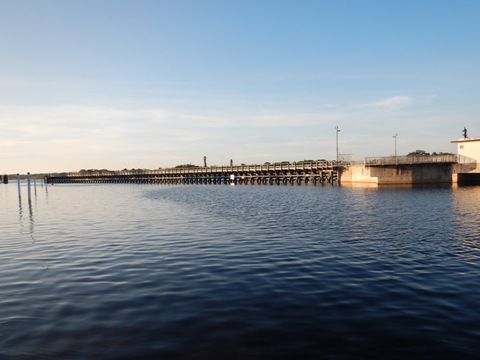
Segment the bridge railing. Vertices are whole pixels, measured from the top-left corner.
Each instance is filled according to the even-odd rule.
[[[457,162],[460,164],[476,164],[477,162],[477,160],[461,155],[457,155]]]
[[[334,165],[330,164],[307,163],[297,164],[275,164],[253,165],[225,166],[195,167],[163,169],[148,171],[149,174],[161,174],[159,175],[168,174],[200,174],[242,172],[280,171],[301,170],[308,170],[320,168],[330,168]]]
[[[69,177],[92,176],[131,176],[154,175],[174,175],[183,176],[189,174],[207,174],[230,173],[253,172],[292,171],[309,171],[322,169],[323,170],[332,170],[337,167],[335,161],[319,160],[318,161],[291,163],[287,162],[270,164],[256,165],[221,166],[199,167],[188,167],[172,168],[152,170],[123,170],[119,171],[101,170],[89,170],[77,172],[63,173],[60,175]]]
[[[377,157],[369,157],[365,158],[365,166],[373,166],[396,165],[408,165],[417,164],[440,163],[455,163],[459,162],[457,155],[429,155],[425,156],[399,156]]]

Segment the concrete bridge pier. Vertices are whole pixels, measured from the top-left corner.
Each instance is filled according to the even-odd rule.
[[[410,164],[388,165],[371,166],[357,165],[343,167],[339,173],[339,178],[338,182],[342,184],[363,184],[390,185],[415,185],[438,184],[444,184],[451,185],[453,182],[453,164],[448,163],[430,164]]]

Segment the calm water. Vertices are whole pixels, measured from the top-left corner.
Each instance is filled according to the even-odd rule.
[[[46,188],[39,185],[29,204],[25,184],[19,201],[17,184],[0,185],[0,359],[353,359],[432,358],[471,359],[480,357],[480,187],[420,189],[369,189],[323,186],[251,186],[57,185]]]

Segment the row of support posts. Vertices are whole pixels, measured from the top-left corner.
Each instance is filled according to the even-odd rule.
[[[132,177],[98,176],[91,176],[71,177],[67,176],[61,177],[52,177],[48,178],[48,182],[53,183],[119,183],[142,184],[228,184],[232,185],[263,184],[307,184],[311,183],[315,185],[317,182],[322,184],[327,183],[333,184],[337,179],[337,171],[332,170],[322,171],[315,174],[247,174],[243,175],[237,174],[224,174],[216,176],[188,176],[140,177],[142,176]]]
[[[27,174],[27,198],[28,202],[31,202],[31,196],[32,180],[33,182],[34,194],[37,195],[37,189],[36,178],[34,175],[33,178],[29,172]],[[17,173],[17,183],[19,200],[21,200],[21,188],[20,184],[21,182],[21,178],[20,174]]]

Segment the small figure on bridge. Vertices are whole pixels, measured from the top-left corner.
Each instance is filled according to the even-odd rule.
[[[230,166],[233,167],[233,159],[231,159],[230,162]]]
[[[208,157],[204,156],[204,167],[207,167],[207,158]]]

